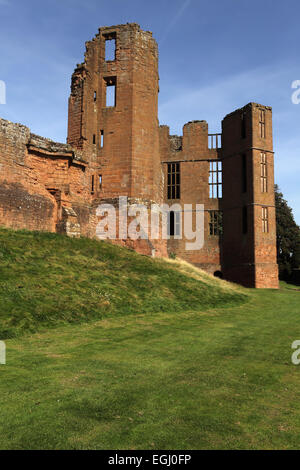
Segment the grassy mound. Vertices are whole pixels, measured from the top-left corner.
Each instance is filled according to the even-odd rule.
[[[132,251],[107,243],[83,238],[79,239],[71,239],[57,234],[25,231],[14,231],[0,228],[0,338],[4,339],[26,332],[31,332],[65,323],[83,322],[108,316],[164,312],[178,312],[190,310],[200,310],[216,307],[228,306],[245,301],[247,297],[244,290],[208,275],[186,263],[155,259],[139,255]]]

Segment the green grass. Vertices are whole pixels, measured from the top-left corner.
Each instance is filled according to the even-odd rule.
[[[204,274],[191,275],[190,268],[184,266],[178,269],[178,263],[172,263],[139,255],[132,251],[108,243],[87,239],[72,239],[57,234],[0,229],[0,335],[2,339],[59,325],[65,323],[79,323],[111,316],[158,312],[174,312],[225,305],[231,305],[245,300],[246,296],[241,290],[235,289]]]
[[[7,340],[7,364],[0,366],[0,449],[299,449],[300,421],[299,385],[300,367],[291,363],[291,343],[300,337],[299,312],[300,291],[282,283],[280,290],[245,290],[212,278],[186,265],[153,260],[113,246],[88,240],[72,240],[54,235],[0,230],[1,282],[5,285],[1,295],[2,309],[0,320],[3,332],[12,335],[15,326],[20,336]],[[96,290],[102,301],[96,301],[92,294]],[[10,307],[14,317],[14,324],[9,323]],[[13,284],[24,286],[13,293]],[[24,301],[23,316],[31,320],[22,322],[22,303]],[[99,292],[107,292],[104,302]]]

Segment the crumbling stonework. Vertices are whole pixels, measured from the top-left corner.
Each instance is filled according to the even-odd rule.
[[[86,206],[91,197],[88,187],[88,177],[86,173],[87,165],[80,154],[76,153],[69,145],[56,143],[31,134],[29,128],[0,119],[0,161],[1,169],[0,198],[1,202],[0,211],[0,223],[13,228],[26,228],[34,230],[61,231],[57,229],[61,222],[64,209],[71,208],[74,202]],[[82,226],[82,233],[88,233],[88,226]]]
[[[276,247],[272,134],[272,108],[252,103],[226,116],[222,123],[222,134],[209,134],[206,121],[193,121],[184,125],[183,136],[170,135],[168,126],[159,126],[157,109],[159,86],[157,45],[150,32],[142,31],[137,23],[101,28],[93,40],[87,42],[84,62],[77,65],[72,77],[69,104],[69,115],[67,144],[61,144],[32,134],[27,127],[0,119],[0,224],[15,228],[54,231],[76,237],[82,236],[95,237],[99,220],[97,209],[100,203],[111,203],[116,209],[119,221],[118,196],[127,196],[130,203],[143,203],[149,212],[153,203],[205,204],[204,248],[186,251],[185,240],[171,236],[168,241],[161,239],[128,239],[118,232],[116,242],[146,255],[163,256],[173,253],[212,273],[216,273],[227,279],[254,287],[279,287],[276,260]],[[211,194],[210,177],[214,161],[222,163],[222,194]],[[180,195],[169,193],[170,167],[174,163],[178,164]],[[223,214],[222,231],[216,233],[211,225],[212,213]],[[108,41],[115,42],[115,55],[108,60],[105,53]],[[114,91],[112,104],[107,101],[110,90]]]

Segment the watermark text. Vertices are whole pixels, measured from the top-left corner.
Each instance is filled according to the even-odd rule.
[[[294,352],[292,355],[291,360],[294,365],[299,365],[300,363],[300,340],[295,340],[292,344],[291,348],[296,350]]]
[[[0,341],[0,365],[5,365],[6,363],[6,345],[4,341]]]
[[[121,196],[119,199],[118,207],[108,203],[101,204],[97,207],[96,214],[98,221],[96,232],[97,237],[102,240],[109,239],[113,240],[120,239],[124,240],[128,239],[135,240],[141,239],[148,240],[156,240],[160,239],[165,240],[172,238],[180,240],[185,239],[185,250],[200,250],[204,245],[204,204],[184,204],[183,206],[178,203],[170,205],[164,203],[160,205],[153,203],[149,206],[143,204],[129,203],[126,196]]]
[[[4,81],[0,80],[0,105],[2,104],[6,104],[6,85]]]
[[[296,90],[292,93],[291,99],[292,103],[297,105],[298,104],[300,103],[300,80],[294,80],[292,83],[291,88]]]

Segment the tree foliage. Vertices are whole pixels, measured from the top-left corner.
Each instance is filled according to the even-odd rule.
[[[296,223],[293,216],[292,209],[289,207],[287,202],[284,198],[277,185],[275,185],[276,224],[277,234],[277,259],[279,266],[280,277],[287,280],[290,279],[293,269],[300,269],[300,228]]]

